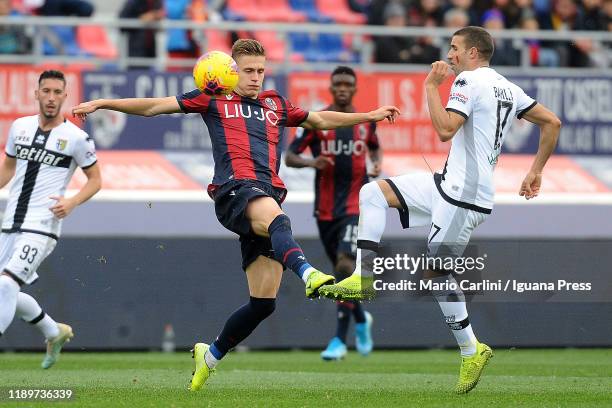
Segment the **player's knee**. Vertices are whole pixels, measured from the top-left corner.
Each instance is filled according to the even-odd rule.
[[[291,222],[288,216],[284,214],[281,214],[276,216],[268,226],[268,232],[271,236],[275,231],[291,231]]]
[[[250,297],[250,303],[252,308],[260,319],[263,320],[269,316],[273,313],[276,307],[276,299],[272,298],[260,298]]]
[[[375,180],[366,184],[360,189],[359,198],[359,202],[360,206],[367,205],[372,205],[385,208],[390,207],[379,185]]]

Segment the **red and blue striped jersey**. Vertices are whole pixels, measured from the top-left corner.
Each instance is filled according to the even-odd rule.
[[[267,183],[279,188],[286,188],[278,175],[281,161],[282,141],[286,127],[296,127],[306,120],[308,112],[293,106],[289,100],[272,90],[261,92],[256,99],[242,97],[235,93],[226,96],[210,97],[197,89],[176,97],[183,113],[200,113],[209,131],[212,143],[215,167],[212,187],[221,185],[232,180],[256,180]]]
[[[329,165],[323,170],[317,170],[315,180],[315,203],[314,214],[317,219],[323,221],[330,221],[348,215],[359,215],[359,192],[362,186],[369,181],[366,168],[366,156],[369,148],[373,150],[380,148],[376,131],[376,124],[372,122],[330,130],[306,130],[299,127],[295,138],[289,148],[292,152],[299,154],[309,147],[314,157],[322,154],[329,157],[334,161],[334,165]]]

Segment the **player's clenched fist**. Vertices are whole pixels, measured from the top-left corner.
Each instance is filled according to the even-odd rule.
[[[437,61],[431,64],[432,68],[425,80],[425,85],[435,85],[436,87],[440,86],[449,75],[450,73],[449,66],[446,62],[442,61]]]

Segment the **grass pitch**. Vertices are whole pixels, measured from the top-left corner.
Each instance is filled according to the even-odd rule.
[[[205,389],[197,394],[186,391],[192,369],[192,360],[188,351],[173,354],[151,353],[64,353],[56,366],[46,371],[39,368],[43,354],[0,354],[0,406],[39,407],[195,407],[417,407],[612,407],[612,349],[516,350],[498,349],[485,371],[480,383],[469,395],[459,396],[452,393],[459,369],[458,351],[376,351],[367,359],[351,352],[343,362],[322,362],[317,352],[262,352],[232,353],[223,361]],[[58,389],[69,388],[75,392],[74,400],[61,402],[7,401],[8,388]]]

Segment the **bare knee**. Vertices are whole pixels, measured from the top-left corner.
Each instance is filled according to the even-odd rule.
[[[390,207],[397,208],[402,208],[400,201],[396,194],[387,181],[383,180],[376,180],[377,183],[383,193],[386,200]]]
[[[260,236],[269,237],[268,228],[274,219],[279,215],[284,214],[276,201],[270,197],[259,197],[250,201],[247,207],[246,215],[249,220],[254,233]]]

